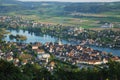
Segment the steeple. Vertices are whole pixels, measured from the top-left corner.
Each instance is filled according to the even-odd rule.
[[[58,42],[59,43],[57,44],[62,45],[61,39],[59,37]]]

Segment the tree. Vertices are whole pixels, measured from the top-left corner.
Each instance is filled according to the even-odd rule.
[[[14,66],[14,64],[3,60],[0,60],[0,79],[3,80],[29,80],[29,77],[28,77],[22,73],[20,69],[19,68]]]

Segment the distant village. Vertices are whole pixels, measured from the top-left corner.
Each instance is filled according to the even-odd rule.
[[[114,30],[111,28],[114,28],[114,24],[112,23],[105,23],[101,26],[99,26],[100,29],[104,28],[104,30],[100,30],[96,28],[96,30],[92,30],[81,28],[83,27],[67,26],[63,26],[59,24],[55,25],[56,24],[44,23],[36,22],[33,20],[28,20],[23,18],[25,17],[21,16],[0,16],[0,25],[7,28],[8,29],[10,28],[15,29],[19,29],[28,30],[30,32],[39,33],[48,34],[52,36],[56,36],[62,39],[65,39],[66,40],[75,42],[80,43],[84,45],[87,44],[88,46],[88,44],[97,46],[106,47],[117,49],[120,49],[120,29],[118,28]]]

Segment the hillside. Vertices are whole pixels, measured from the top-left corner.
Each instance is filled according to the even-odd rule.
[[[75,12],[88,13],[100,13],[110,11],[120,11],[120,2],[115,2],[113,3],[72,3],[64,8],[65,11],[71,12]]]
[[[44,11],[49,11],[49,13],[51,9],[53,14],[55,13],[53,12],[59,12],[55,14],[59,14],[63,13],[65,14],[74,12],[89,13],[97,13],[110,12],[119,11],[120,13],[120,7],[119,9],[120,5],[120,2],[106,3],[72,3],[56,2],[22,2],[14,0],[0,0],[0,9],[1,9],[0,11],[3,12],[8,11],[19,10],[23,10],[25,9],[30,10],[35,9],[39,11],[44,14],[46,12]]]

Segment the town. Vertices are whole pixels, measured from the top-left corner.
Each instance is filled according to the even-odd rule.
[[[73,64],[73,65],[78,64],[85,64],[98,65],[105,64],[111,59],[114,61],[119,61],[119,56],[113,56],[112,53],[108,53],[103,51],[95,50],[89,47],[85,46],[86,44],[89,45],[105,46],[108,45],[110,47],[114,47],[114,46],[119,48],[120,44],[119,45],[120,35],[119,37],[120,32],[115,32],[111,30],[108,30],[106,35],[106,30],[100,31],[96,31],[84,29],[80,27],[81,28],[67,27],[61,27],[61,25],[58,25],[56,28],[54,24],[53,28],[50,24],[44,25],[46,24],[33,23],[32,21],[32,25],[30,25],[31,21],[21,22],[22,21],[20,17],[12,17],[14,18],[7,16],[1,16],[0,18],[0,22],[2,26],[10,28],[20,28],[18,27],[24,25],[24,27],[28,27],[27,30],[31,30],[29,29],[32,28],[31,31],[33,30],[34,33],[34,29],[35,27],[35,31],[37,30],[46,31],[42,33],[47,33],[52,35],[54,36],[58,36],[58,38],[65,38],[67,34],[68,37],[66,38],[70,41],[75,41],[78,43],[74,45],[70,44],[62,44],[60,40],[57,40],[59,41],[55,43],[51,42],[46,42],[45,44],[39,43],[41,42],[30,43],[26,43],[18,42],[20,43],[14,42],[6,42],[6,41],[1,44],[0,45],[0,58],[8,61],[12,61],[16,66],[23,65],[29,63],[33,64],[37,62],[38,64],[43,65],[43,63],[47,64],[48,63],[50,58],[51,58],[51,54],[52,55],[56,56],[54,57],[65,62],[67,62]],[[105,43],[105,42],[108,38],[108,44]],[[114,40],[115,43],[109,43]],[[105,39],[103,38],[106,37]],[[53,29],[54,28],[56,29]],[[43,29],[45,30],[42,30]],[[95,34],[97,35],[94,35]]]
[[[55,58],[56,58],[62,61],[67,62],[68,62],[74,65],[77,64],[84,64],[97,65],[106,64],[108,61],[110,59],[114,61],[120,61],[120,57],[118,56],[114,56],[110,53],[103,52],[96,50],[94,50],[91,48],[79,45],[80,44],[76,45],[70,45],[66,44],[64,45],[59,42],[60,43],[56,43],[48,42],[44,44],[43,44],[39,42],[28,44],[23,43],[7,42],[3,42],[5,41],[1,42],[0,47],[0,59],[3,59],[14,63],[15,66],[19,66],[24,65],[28,63],[34,64],[37,63],[40,65],[44,65],[48,63],[51,57],[51,54],[55,56]]]
[[[120,80],[120,14],[120,1],[116,0],[106,1],[98,1],[88,0],[81,2],[82,0],[43,0],[4,0],[0,0],[0,80]]]

